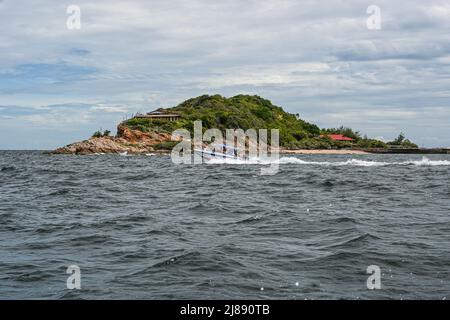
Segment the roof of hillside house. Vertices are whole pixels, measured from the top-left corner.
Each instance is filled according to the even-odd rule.
[[[167,114],[169,113],[167,109],[163,108],[159,108],[157,109],[147,113],[147,115],[156,115]]]
[[[355,140],[349,137],[347,137],[341,134],[329,134],[328,136],[331,140],[340,141],[352,141]]]
[[[180,115],[173,113],[169,113],[171,112],[166,109],[162,108],[160,108],[153,111],[147,113],[146,116],[151,117],[180,117]]]
[[[138,118],[145,118],[162,119],[166,119],[173,120],[176,118],[182,117],[178,114],[174,113],[170,113],[167,109],[161,108],[158,109],[147,113],[146,114],[138,113],[133,117]]]

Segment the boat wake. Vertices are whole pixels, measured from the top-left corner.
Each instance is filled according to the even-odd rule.
[[[352,158],[345,161],[308,161],[293,157],[282,157],[277,160],[263,159],[240,160],[236,159],[212,159],[206,162],[209,164],[269,164],[273,163],[286,164],[312,165],[325,166],[353,166],[368,167],[391,166],[406,166],[410,165],[417,166],[450,166],[450,160],[431,160],[424,156],[421,160],[409,160],[398,162],[390,162],[376,161],[356,159]]]

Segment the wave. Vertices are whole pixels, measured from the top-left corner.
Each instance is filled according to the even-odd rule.
[[[305,161],[297,158],[291,157],[282,157],[279,161],[280,164],[307,164],[312,165],[335,166],[348,166],[346,165],[355,166],[382,166],[389,165],[389,163],[385,162],[369,161],[357,159],[349,159],[345,161],[332,162],[324,161]]]
[[[359,245],[365,243],[369,241],[378,240],[380,240],[380,238],[376,236],[372,235],[368,233],[363,233],[365,234],[358,235],[349,239],[344,240],[340,242],[334,243],[326,247],[329,248],[346,247],[350,245]]]
[[[345,161],[308,161],[293,157],[282,157],[277,160],[263,159],[237,160],[238,159],[212,159],[206,162],[209,164],[270,164],[274,163],[285,164],[317,165],[324,166],[351,166],[370,167],[374,167],[396,165],[403,166],[407,165],[424,166],[450,166],[450,160],[431,160],[424,156],[421,160],[408,160],[400,162],[390,162],[366,160],[356,159],[352,158]]]
[[[336,218],[328,219],[324,220],[324,222],[336,224],[341,223],[346,223],[359,224],[359,223],[356,219],[349,217],[338,217],[340,218]]]
[[[16,167],[12,166],[3,166],[5,167],[1,167],[0,171],[3,172],[15,171],[16,169]]]
[[[69,189],[62,189],[60,190],[59,190],[46,194],[36,196],[35,199],[37,199],[47,197],[59,196],[71,193]]]
[[[426,157],[423,157],[422,160],[414,161],[406,161],[401,164],[405,164],[408,165],[427,166],[446,166],[450,165],[450,161],[448,160],[431,160]]]
[[[153,273],[155,268],[164,268],[170,265],[175,264],[181,263],[187,265],[191,264],[200,254],[200,253],[196,251],[182,253],[169,257],[161,258],[140,270],[133,271],[127,275],[130,276],[137,276],[135,275],[141,276],[148,273]]]
[[[242,223],[252,223],[257,222],[257,221],[262,219],[262,216],[258,215],[253,216],[249,217],[248,217],[241,220],[239,220],[233,223],[241,224]]]

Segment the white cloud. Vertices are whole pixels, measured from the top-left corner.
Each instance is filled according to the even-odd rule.
[[[427,11],[426,12],[433,18],[441,19],[447,22],[449,18],[450,20],[450,3],[445,3],[447,4],[433,5],[425,10]]]
[[[332,1],[325,4],[313,0],[223,1],[191,0],[77,1],[82,13],[82,26],[80,30],[67,30],[66,25],[66,3],[41,0],[32,1],[2,1],[0,5],[0,98],[4,107],[0,111],[1,118],[9,116],[4,108],[8,105],[32,107],[66,105],[65,113],[84,113],[78,118],[90,127],[111,121],[110,126],[124,114],[177,104],[184,99],[205,93],[230,95],[247,92],[272,99],[274,103],[324,126],[336,126],[348,123],[357,126],[359,130],[378,136],[394,136],[401,129],[414,136],[420,137],[419,123],[435,128],[427,134],[431,137],[449,137],[450,129],[445,127],[450,91],[450,46],[448,42],[450,4],[445,1],[378,1],[377,5],[381,7],[382,29],[375,31],[366,29],[366,9],[369,4],[361,1]],[[66,66],[68,70],[90,70],[84,73],[68,75],[65,68],[43,76],[38,69],[14,78],[1,75],[16,71],[20,65]],[[36,125],[57,124],[57,116],[50,115],[22,115],[22,121]],[[78,109],[73,102],[85,103],[90,109]],[[442,140],[429,138],[431,144]],[[81,126],[75,130],[86,130]]]
[[[99,105],[92,106],[90,109],[90,111],[98,111],[112,113],[125,113],[129,112],[129,109],[124,106],[116,105],[111,105],[101,104],[97,104]]]

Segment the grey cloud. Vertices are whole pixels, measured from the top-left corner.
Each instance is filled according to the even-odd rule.
[[[77,1],[82,11],[82,30],[66,30],[66,4],[39,0],[31,2],[2,2],[0,11],[7,12],[0,21],[0,99],[4,105],[35,105],[35,100],[53,110],[83,114],[84,125],[77,127],[78,132],[96,127],[96,122],[111,126],[122,115],[111,111],[146,111],[158,105],[170,106],[190,97],[206,93],[229,95],[247,93],[263,95],[287,109],[323,126],[351,125],[374,136],[394,136],[401,129],[420,139],[419,126],[435,124],[434,131],[427,132],[429,144],[444,143],[450,146],[450,130],[443,123],[447,115],[450,81],[450,46],[448,40],[450,5],[445,1],[378,1],[382,15],[382,30],[366,29],[366,8],[370,3],[362,1],[333,1],[322,3],[315,1],[202,1],[111,1],[107,2]],[[47,119],[34,114],[35,126]],[[431,108],[440,108],[438,120]],[[86,109],[77,107],[75,101],[87,105]],[[95,107],[99,100],[108,105]],[[375,114],[373,110],[381,110],[385,113]]]

